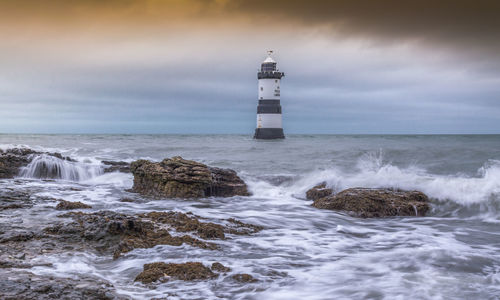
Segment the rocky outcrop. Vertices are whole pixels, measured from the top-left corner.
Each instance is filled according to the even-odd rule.
[[[234,170],[210,167],[201,163],[184,159],[180,157],[172,157],[156,163],[145,160],[139,160],[131,163],[130,169],[134,176],[134,182],[133,191],[140,193],[147,196],[157,197],[180,198],[197,198],[214,196],[223,197],[229,197],[237,195],[245,196],[249,195],[246,184],[237,175]]]
[[[21,167],[27,166],[33,159],[34,156],[44,154],[52,156],[60,159],[75,162],[71,158],[62,156],[60,153],[52,153],[40,152],[27,148],[12,148],[4,150],[0,149],[0,178],[12,178],[18,175]]]
[[[429,199],[424,193],[417,191],[404,191],[385,189],[350,188],[337,194],[331,194],[314,200],[313,206],[317,208],[325,209],[346,211],[355,216],[367,218],[376,217],[405,216],[425,216],[429,209]],[[324,187],[317,186],[310,190],[312,195],[318,195],[318,190],[324,191]]]
[[[135,281],[139,281],[146,284],[158,281],[164,282],[170,279],[174,279],[187,281],[213,279],[219,276],[210,269],[199,262],[173,263],[154,262],[156,263],[145,264],[144,269],[135,279]]]
[[[61,224],[45,229],[46,234],[56,235],[61,239],[68,241],[75,241],[83,239],[94,245],[95,249],[101,252],[112,252],[114,258],[118,258],[122,254],[130,251],[136,248],[151,248],[157,245],[166,245],[179,246],[183,244],[188,244],[192,246],[207,249],[218,249],[215,244],[205,242],[187,235],[179,236],[172,236],[168,230],[151,221],[132,215],[128,215],[107,211],[86,214],[79,212],[73,212],[62,215],[65,217],[72,217],[76,221],[66,224]]]
[[[31,160],[31,155],[40,153],[30,149],[24,148],[11,148],[13,149],[1,150],[0,148],[0,178],[12,178],[18,175],[20,168],[27,165]]]
[[[45,229],[44,233],[66,243],[77,243],[84,240],[86,245],[92,245],[97,251],[105,253],[112,253],[114,258],[119,258],[122,254],[137,248],[149,248],[159,245],[179,246],[186,244],[199,248],[212,250],[219,249],[216,244],[204,241],[189,235],[182,235],[178,233],[188,233],[196,235],[204,239],[226,239],[225,233],[238,234],[249,234],[260,230],[259,226],[242,223],[237,225],[231,219],[224,221],[227,225],[222,225],[209,222],[200,222],[196,216],[184,214],[179,212],[151,212],[146,214],[130,215],[107,211],[102,211],[93,213],[71,212],[60,216],[73,218],[74,222],[58,224]],[[174,234],[170,234],[170,230],[175,230]]]
[[[57,210],[64,210],[81,209],[85,209],[92,208],[92,206],[88,205],[78,201],[79,202],[73,202],[62,200],[60,200],[56,207]]]

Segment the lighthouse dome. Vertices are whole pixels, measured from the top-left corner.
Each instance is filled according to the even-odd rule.
[[[276,63],[276,61],[269,55],[264,61],[263,63]]]

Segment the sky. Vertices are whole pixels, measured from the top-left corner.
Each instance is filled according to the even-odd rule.
[[[0,0],[0,133],[232,133],[252,135],[256,124],[257,90],[257,71],[268,50],[274,50],[274,58],[285,75],[281,84],[281,100],[285,134],[477,134],[500,134],[500,1],[491,0],[417,1],[395,0],[364,1],[358,0],[306,1],[268,0],[59,0]]]

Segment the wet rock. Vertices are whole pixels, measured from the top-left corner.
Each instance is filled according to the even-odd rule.
[[[310,189],[306,192],[306,198],[310,200],[317,200],[321,198],[329,196],[333,194],[333,190],[329,188],[326,188],[326,183],[324,182],[318,185],[317,185]]]
[[[122,161],[102,161],[102,165],[103,163],[105,166],[104,173],[118,172],[129,173],[130,173],[130,163],[129,163]]]
[[[214,262],[211,267],[211,270],[214,271],[221,273],[226,273],[231,271],[231,268],[225,266],[218,262]]]
[[[347,211],[356,216],[365,218],[378,217],[401,216],[424,216],[429,209],[428,198],[424,193],[417,191],[398,191],[387,189],[350,188],[337,194],[328,196],[315,200],[312,206],[323,209],[338,210]]]
[[[24,242],[32,239],[35,237],[35,233],[31,231],[17,230],[10,230],[0,236],[0,243],[13,242]]]
[[[1,150],[0,148],[0,178],[12,178],[18,175],[20,167],[26,166],[31,160],[30,154],[40,153],[27,148],[11,148],[13,149]]]
[[[145,264],[144,269],[135,279],[135,281],[139,281],[146,284],[158,281],[167,281],[170,279],[175,279],[187,281],[212,279],[218,277],[218,274],[214,273],[211,269],[205,266],[201,262],[174,263],[154,262],[156,263]]]
[[[121,202],[135,202],[135,200],[131,198],[129,198],[123,197],[125,198],[121,198],[120,201]]]
[[[217,245],[196,239],[188,235],[178,236],[173,236],[165,229],[155,223],[137,216],[121,214],[108,211],[103,211],[92,213],[72,212],[61,216],[64,217],[71,217],[76,221],[66,224],[59,224],[45,229],[45,233],[57,236],[60,240],[77,242],[83,239],[92,244],[96,250],[106,253],[112,252],[115,259],[122,254],[130,251],[136,248],[151,248],[157,245],[166,245],[179,246],[183,244],[188,244],[195,247],[212,250],[217,249]]]
[[[152,212],[145,214],[140,214],[139,216],[150,219],[157,223],[167,224],[173,227],[179,232],[194,232],[203,239],[224,239],[226,233],[241,235],[246,235],[255,233],[263,229],[261,226],[251,224],[247,224],[233,218],[228,219],[226,225],[222,225],[209,222],[199,222],[200,217],[198,216],[185,214],[180,212],[174,212]]]
[[[35,154],[36,155],[44,154],[56,157],[63,160],[74,161],[71,158],[62,156],[60,153],[47,153],[35,151],[31,149],[27,148],[13,148],[4,150],[0,149],[0,178],[12,178],[18,175],[21,167],[28,165],[32,160]]]
[[[245,196],[249,195],[246,184],[237,176],[235,171],[228,169],[224,169],[209,167],[201,163],[184,159],[180,157],[166,158],[162,162],[156,163],[145,160],[139,160],[132,163],[130,167],[134,177],[134,182],[133,191],[140,193],[147,196],[158,197],[181,198],[197,198],[214,196],[223,197],[229,197],[237,195]]]
[[[0,210],[13,209],[32,207],[33,205],[31,197],[31,193],[26,191],[11,189],[4,189],[0,191]]]
[[[256,282],[257,280],[252,276],[248,274],[243,273],[241,274],[236,274],[230,277],[233,279],[239,282],[246,283]]]
[[[228,225],[229,229],[229,233],[240,235],[247,235],[256,233],[264,229],[264,227],[252,224],[248,224],[240,221],[233,218],[230,218],[226,220],[233,225]]]
[[[56,207],[57,210],[64,210],[81,209],[85,209],[92,208],[92,206],[88,205],[78,201],[79,202],[73,202],[62,200],[60,200]]]
[[[195,217],[190,217],[184,213],[176,212],[150,212],[150,213],[141,215],[141,216],[149,218],[154,221],[160,223],[168,224],[173,227],[179,232],[195,232],[201,237],[207,239],[225,239],[224,227],[218,224],[201,222]]]
[[[1,278],[0,283],[1,299],[17,300],[18,299],[111,299],[128,299],[115,293],[112,285],[100,280],[92,278],[81,278],[77,279],[65,278],[61,278],[39,275],[24,271],[5,271],[0,273]]]

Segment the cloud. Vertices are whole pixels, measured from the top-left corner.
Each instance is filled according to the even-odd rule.
[[[0,58],[0,131],[22,132],[227,133],[251,133],[255,125],[256,99],[256,71],[267,49],[274,49],[280,67],[286,74],[282,84],[282,98],[286,133],[489,133],[498,132],[500,109],[500,74],[496,49],[499,39],[495,39],[500,18],[493,19],[495,2],[450,2],[362,1],[194,1],[51,1],[47,6],[29,0],[17,6],[2,1],[0,32],[7,33],[0,43],[2,54]]]

